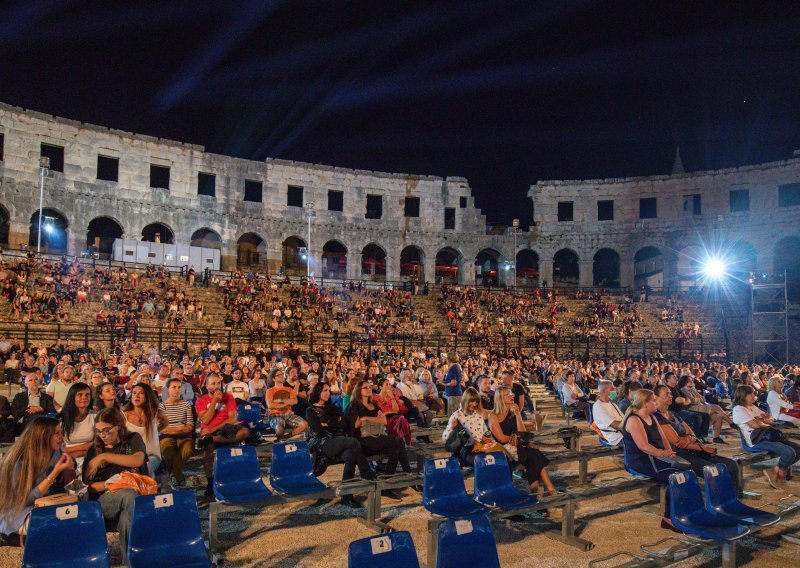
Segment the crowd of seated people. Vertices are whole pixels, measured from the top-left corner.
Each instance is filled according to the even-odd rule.
[[[596,426],[608,445],[624,444],[627,464],[634,471],[664,481],[668,466],[653,460],[683,457],[697,469],[708,463],[722,463],[732,471],[736,465],[716,454],[716,446],[732,443],[721,436],[722,424],[737,424],[747,445],[780,455],[779,465],[769,473],[769,482],[782,489],[799,455],[797,445],[770,433],[774,418],[787,423],[796,409],[799,368],[702,362],[688,363],[640,359],[557,360],[547,353],[506,355],[486,350],[467,355],[454,352],[445,355],[424,347],[407,352],[356,349],[349,355],[324,344],[308,355],[293,344],[275,346],[272,352],[266,344],[246,345],[231,354],[215,341],[190,354],[174,344],[160,350],[128,340],[117,342],[109,353],[97,353],[60,342],[49,345],[25,345],[15,339],[0,338],[0,356],[6,373],[23,388],[11,402],[0,397],[0,433],[11,432],[4,440],[17,439],[0,466],[0,532],[12,543],[36,498],[63,491],[76,475],[88,487],[88,498],[98,500],[107,519],[116,523],[122,543],[126,539],[135,492],[106,490],[106,481],[125,470],[153,477],[165,490],[187,486],[186,467],[197,454],[205,476],[205,498],[213,499],[214,449],[224,445],[260,442],[236,414],[243,403],[263,409],[264,417],[279,439],[309,437],[316,472],[333,463],[344,463],[343,479],[374,477],[371,461],[381,456],[380,472],[410,471],[409,448],[426,440],[413,435],[415,428],[426,428],[438,413],[450,417],[444,439],[459,422],[467,429],[470,446],[478,444],[506,452],[512,467],[521,466],[532,492],[554,492],[546,455],[525,441],[534,412],[524,385],[547,383]],[[284,307],[327,316],[336,312],[337,300],[319,288],[288,285],[285,290],[293,303],[278,306],[284,318]],[[374,316],[384,300],[396,319],[413,312],[412,299],[403,292],[351,296],[357,317]],[[519,302],[514,294],[485,296],[464,287],[442,294],[453,306]],[[241,302],[249,281],[245,279],[225,291],[230,306],[251,305],[272,309],[273,283],[255,284],[246,294],[262,294],[264,304]],[[469,465],[474,453],[461,449],[457,457]],[[612,317],[618,306],[603,306],[604,318]],[[347,498],[343,504],[360,508],[359,502]],[[36,459],[22,465],[26,451]],[[540,306],[544,309],[559,309],[553,303]]]

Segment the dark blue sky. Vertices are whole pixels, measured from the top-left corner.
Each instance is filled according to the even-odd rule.
[[[156,2],[74,2],[57,0],[3,3],[0,18],[0,101],[88,122],[205,145],[209,151],[252,159],[274,157],[383,171],[464,176],[470,179],[478,204],[494,223],[520,216],[529,223],[528,186],[539,179],[616,177],[668,173],[678,145],[688,170],[709,169],[788,158],[800,145],[800,2],[519,2],[462,0],[454,2],[263,2],[160,1]]]

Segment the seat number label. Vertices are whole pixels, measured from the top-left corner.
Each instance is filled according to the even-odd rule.
[[[74,505],[70,506],[60,507],[55,510],[57,520],[66,520],[73,519],[77,518],[78,514],[78,505]]]
[[[717,477],[719,474],[717,467],[710,467],[708,470],[710,473],[712,477]]]
[[[468,519],[461,519],[454,522],[457,535],[462,535],[470,533],[473,531],[472,521]]]
[[[243,455],[242,449],[240,448],[232,448],[231,451],[231,456],[234,457],[238,457]]]
[[[374,538],[370,541],[373,556],[375,555],[392,551],[392,543],[390,537],[386,536]]]
[[[447,464],[447,459],[438,459],[434,460],[434,465],[436,469],[442,469],[446,468]]]
[[[174,499],[171,493],[166,494],[158,495],[154,498],[154,508],[160,508],[171,507],[174,503]]]
[[[285,447],[285,453],[292,453],[297,451],[297,446],[294,444],[287,444]]]
[[[495,457],[491,455],[487,455],[485,459],[486,466],[487,465],[495,465]]]
[[[677,473],[679,474],[675,474],[675,478],[678,484],[682,484],[686,481],[685,476],[683,473]]]

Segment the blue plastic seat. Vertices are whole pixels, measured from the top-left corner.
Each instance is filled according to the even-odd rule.
[[[264,422],[261,410],[257,405],[245,404],[239,404],[237,410],[237,420],[243,422],[248,429],[252,431],[262,431],[268,429],[268,424]]]
[[[70,568],[74,566],[109,567],[110,563],[103,514],[99,502],[90,501],[66,505],[60,505],[34,508],[31,513],[22,561],[23,567],[59,567]]]
[[[272,460],[270,468],[270,485],[277,491],[290,495],[300,495],[318,492],[326,489],[327,486],[317,479],[314,475],[309,448],[305,442],[287,442],[273,445],[272,450]]]
[[[749,529],[732,518],[706,510],[697,477],[692,470],[671,474],[669,481],[669,488],[671,493],[670,510],[670,519],[673,525],[684,533],[717,540],[734,540],[749,534]]]
[[[137,497],[134,505],[128,545],[128,556],[130,568],[165,566],[172,568],[198,568],[210,566],[210,560],[202,536],[198,510],[194,491],[183,490],[170,493]]]
[[[495,453],[481,454],[475,455],[474,472],[474,491],[475,499],[481,503],[493,507],[498,507],[504,509],[518,509],[536,504],[539,500],[534,496],[524,492],[514,486],[510,468],[505,456],[501,451]]]
[[[415,547],[409,531],[399,531],[357,540],[350,543],[348,554],[348,568],[384,568],[388,566],[395,568],[420,568]]]
[[[487,513],[488,508],[469,497],[465,489],[464,480],[459,463],[455,456],[447,459],[434,459],[426,460],[424,464],[423,485],[423,506],[429,511],[434,514],[447,517],[464,517],[478,513]]]
[[[214,479],[213,488],[216,498],[221,501],[238,502],[247,502],[260,500],[269,497],[271,493],[263,481],[256,454],[255,448],[251,446],[232,446],[215,449]]]
[[[741,523],[749,525],[766,526],[774,524],[780,520],[779,516],[744,504],[739,500],[727,467],[721,464],[704,466],[704,476],[706,485],[705,502],[707,510],[736,518]]]
[[[475,515],[464,519],[450,519],[440,524],[438,528],[437,568],[462,568],[466,566],[472,566],[484,568],[500,568],[495,539],[488,519],[483,515]]]
[[[740,430],[739,432],[743,450],[753,453],[761,453],[763,450],[754,449],[753,447],[747,444],[746,440],[742,431]]]

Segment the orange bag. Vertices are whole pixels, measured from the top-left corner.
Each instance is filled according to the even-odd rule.
[[[119,479],[110,483],[106,484],[107,489],[112,492],[127,488],[134,489],[140,495],[155,495],[158,491],[158,484],[154,479],[146,475],[124,471],[119,474]]]

